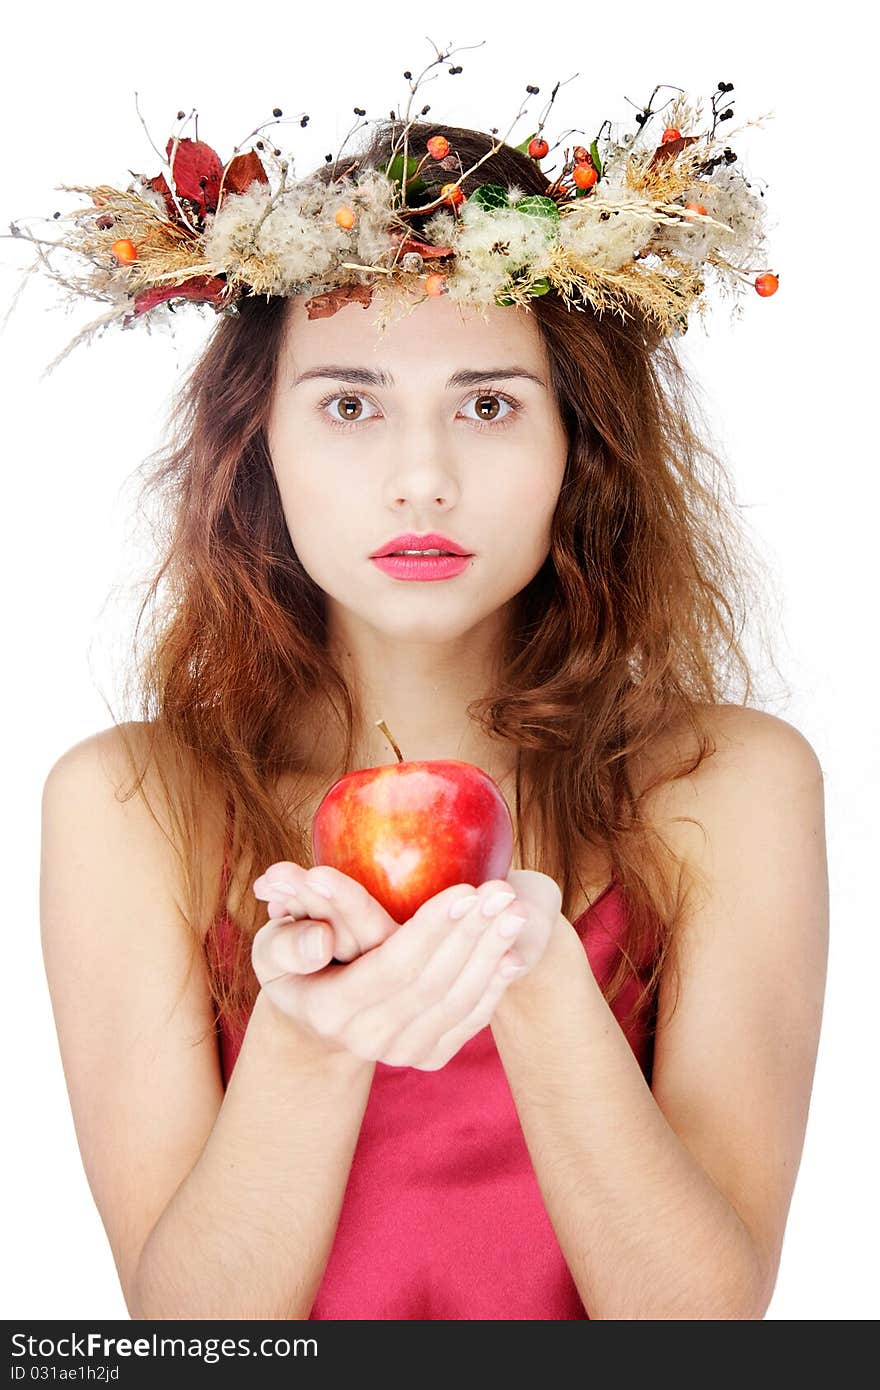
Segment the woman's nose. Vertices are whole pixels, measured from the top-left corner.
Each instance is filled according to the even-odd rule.
[[[427,443],[423,437],[400,445],[387,471],[386,482],[389,493],[396,498],[416,503],[421,502],[449,501],[458,495],[460,485],[458,466],[447,449]]]

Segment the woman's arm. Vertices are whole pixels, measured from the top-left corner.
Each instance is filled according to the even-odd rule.
[[[133,1319],[307,1319],[328,1261],[375,1066],[347,1052],[332,1053],[312,1042],[260,991],[220,1111],[200,1159],[181,1184],[147,1240],[137,1268],[131,1311]]]
[[[198,950],[191,970],[192,936],[176,905],[180,890],[168,826],[156,822],[139,796],[117,797],[130,772],[115,730],[106,730],[69,749],[49,772],[43,796],[40,936],[68,1091],[84,1168],[110,1243],[126,1305],[134,1318],[306,1319],[325,1267],[375,1064],[325,1047],[259,993],[226,1094],[223,1089],[206,963]],[[163,813],[162,789],[151,775],[147,788],[160,821]]]
[[[724,747],[666,800],[671,832],[675,816],[693,816],[701,826],[681,822],[681,846],[703,875],[709,894],[689,915],[676,951],[682,978],[677,1008],[670,1014],[670,987],[661,982],[651,1089],[592,973],[582,945],[562,916],[546,954],[535,970],[511,987],[495,1013],[492,1028],[550,1219],[585,1306],[593,1319],[761,1319],[769,1305],[803,1142],[820,1028],[827,956],[828,898],[821,767],[811,747],[793,727],[773,717],[723,706]]]

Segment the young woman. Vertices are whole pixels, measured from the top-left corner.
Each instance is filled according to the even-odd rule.
[[[94,734],[58,758],[44,791],[42,912],[45,961],[80,1146],[133,1318],[760,1319],[771,1298],[805,1130],[821,1018],[828,925],[822,772],[813,748],[791,724],[749,705],[752,683],[739,626],[761,597],[748,589],[747,543],[705,464],[720,467],[694,422],[686,378],[670,344],[642,318],[570,312],[554,296],[468,314],[443,296],[425,298],[383,332],[359,301],[313,320],[301,296],[250,299],[218,325],[179,402],[179,435],[152,480],[166,507],[165,551],[150,597],[167,585],[155,630],[134,675],[144,717]],[[353,878],[311,859],[311,819],[323,794],[344,772],[393,762],[380,718],[408,760],[461,758],[488,772],[508,798],[517,835],[506,877],[448,887],[400,924]],[[546,183],[531,158],[504,146],[480,167],[480,178],[541,193]],[[377,555],[422,547],[461,552],[465,564],[377,564]],[[443,134],[470,164],[488,148],[481,133],[431,125],[412,138]],[[362,167],[388,162],[389,135],[380,131]],[[735,701],[733,667],[746,679]]]

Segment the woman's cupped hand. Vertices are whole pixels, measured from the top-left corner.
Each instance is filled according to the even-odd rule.
[[[441,1068],[473,1036],[487,1025],[509,985],[534,967],[542,957],[559,919],[562,895],[553,878],[531,870],[511,870],[505,879],[451,886],[424,902],[410,920],[399,925],[358,881],[328,865],[307,870],[290,862],[275,863],[253,883],[254,894],[268,904],[269,920],[254,936],[251,961],[261,985],[277,1008],[324,1040],[330,1049],[343,1049],[368,1060],[429,1070]]]

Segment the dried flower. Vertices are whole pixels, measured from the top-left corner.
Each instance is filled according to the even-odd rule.
[[[589,147],[578,145],[540,197],[520,187],[474,183],[473,176],[488,154],[466,171],[448,137],[438,133],[418,152],[409,146],[413,99],[429,68],[449,60],[450,48],[411,83],[409,103],[388,169],[359,169],[357,157],[327,156],[330,174],[293,178],[294,160],[253,132],[254,148],[236,150],[225,166],[210,144],[178,135],[166,141],[166,169],[120,190],[107,185],[61,187],[89,197],[91,205],[54,219],[68,224],[60,241],[41,240],[13,222],[9,235],[36,243],[38,266],[71,293],[103,301],[110,309],[72,341],[49,370],[76,344],[115,320],[162,322],[174,298],[208,305],[227,313],[245,296],[308,293],[313,317],[335,312],[347,302],[370,303],[378,287],[384,314],[412,309],[412,295],[398,294],[430,265],[432,274],[417,282],[467,304],[529,306],[531,299],[553,290],[572,307],[627,314],[637,308],[667,333],[681,333],[688,311],[703,295],[707,268],[728,292],[750,282],[766,296],[778,285],[778,277],[764,269],[759,286],[751,278],[762,268],[766,223],[765,205],[741,172],[730,130],[722,147],[715,129],[733,116],[729,83],[719,83],[711,99],[712,125],[705,130],[700,105],[680,93],[655,112],[659,86],[635,117],[636,132],[617,136],[607,121]],[[452,176],[438,196],[426,195],[418,173],[426,161]],[[59,274],[52,268],[49,252],[73,253],[85,274]],[[548,143],[533,132],[517,149],[546,156]],[[418,213],[424,221],[421,237],[411,235],[408,220]],[[558,82],[536,126],[540,133],[558,89]],[[493,126],[490,154],[506,142]],[[705,208],[706,216],[695,217],[688,202]]]

